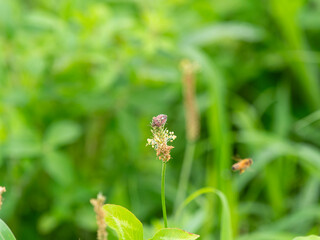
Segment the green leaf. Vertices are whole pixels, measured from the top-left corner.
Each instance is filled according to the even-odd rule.
[[[12,116],[17,122],[12,125],[13,130],[11,130],[4,142],[4,143],[1,147],[2,152],[5,157],[16,158],[35,157],[41,154],[42,149],[42,145],[41,140],[36,131],[28,126],[20,122],[24,121],[17,115]],[[7,131],[7,127],[3,124],[3,135]],[[1,114],[0,112],[0,116],[2,116]],[[2,124],[0,121],[0,125]]]
[[[166,228],[158,231],[151,240],[191,240],[199,238],[201,236],[191,233],[187,232],[177,228]]]
[[[292,240],[320,240],[320,237],[319,236],[311,235],[310,236],[302,237],[297,237]]]
[[[104,204],[105,215],[105,219],[108,226],[116,231],[120,240],[143,240],[143,227],[141,222],[137,219],[135,215],[125,208],[121,206],[117,205],[110,204],[106,204],[105,206]]]
[[[15,136],[9,139],[8,138],[7,144],[3,147],[3,151],[4,155],[13,158],[34,157],[38,156],[41,152],[41,141],[40,141],[34,137],[26,134],[24,135],[21,134],[21,136]]]
[[[263,33],[262,29],[258,28],[255,26],[247,23],[237,22],[229,22],[227,23],[222,23],[209,26],[202,28],[191,34],[186,36],[184,40],[187,44],[192,44],[202,46],[211,44],[219,42],[225,42],[226,39],[247,41],[248,42],[255,42],[261,40],[263,37]]]
[[[0,219],[0,240],[14,240],[16,239],[10,229],[2,219]]]
[[[79,137],[81,133],[81,129],[79,125],[76,123],[71,121],[63,120],[65,121],[61,121],[53,123],[49,128],[46,134],[45,139],[45,144],[50,146],[51,147],[57,147],[61,145],[64,145],[69,144],[73,142]]]
[[[55,180],[60,183],[64,185],[68,185],[69,184],[73,181],[74,175],[74,169],[72,165],[71,161],[68,157],[68,156],[61,152],[57,151],[53,151],[53,152],[46,153],[46,154],[43,159],[43,163],[45,171]]]

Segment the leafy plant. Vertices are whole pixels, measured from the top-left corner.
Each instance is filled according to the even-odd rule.
[[[121,206],[110,204],[105,204],[104,208],[106,216],[105,217],[106,222],[109,227],[115,230],[119,237],[119,240],[143,240],[143,228],[142,224],[130,211],[125,208]],[[163,239],[180,240],[178,239],[185,240],[191,240],[199,238],[199,235],[194,234],[186,232],[180,229],[174,228],[165,228],[158,231],[150,240],[159,240]]]

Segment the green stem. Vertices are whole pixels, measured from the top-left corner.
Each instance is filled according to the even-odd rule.
[[[162,207],[164,223],[164,227],[167,228],[167,216],[166,212],[165,195],[165,176],[166,162],[162,162],[162,174],[161,179],[162,177],[161,184],[161,195]]]
[[[188,183],[190,176],[195,149],[195,142],[193,141],[188,141],[186,145],[186,148],[183,163],[181,172],[180,176],[178,189],[175,204],[175,208],[173,209],[177,210],[178,207],[184,200],[186,196],[186,192],[188,187]]]

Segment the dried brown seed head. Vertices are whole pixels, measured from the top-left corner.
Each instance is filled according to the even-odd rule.
[[[0,187],[0,208],[1,210],[2,202],[2,195],[5,191],[6,193],[6,188],[1,186]]]
[[[97,239],[100,240],[107,240],[107,236],[106,227],[107,227],[104,217],[105,219],[105,214],[103,208],[104,203],[106,199],[100,192],[97,197],[97,199],[91,199],[90,202],[94,207],[94,210],[96,214],[96,218],[98,227],[97,234]]]

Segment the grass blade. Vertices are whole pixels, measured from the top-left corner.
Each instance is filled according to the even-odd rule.
[[[176,219],[177,220],[185,207],[195,199],[201,195],[209,193],[213,193],[216,194],[221,202],[222,206],[221,224],[220,237],[221,240],[232,240],[233,238],[232,233],[232,229],[230,211],[229,205],[226,196],[220,191],[213,188],[207,187],[206,188],[202,188],[198,190],[192,194],[180,205],[178,209],[175,217]]]

